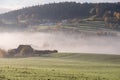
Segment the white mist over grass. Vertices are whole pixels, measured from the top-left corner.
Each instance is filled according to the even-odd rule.
[[[47,32],[32,32],[34,33],[26,32],[14,32],[10,33],[6,32],[2,32],[4,33],[0,33],[0,48],[8,50],[9,49],[17,48],[20,44],[25,44],[30,45],[35,49],[44,50],[48,49],[53,50],[55,49],[59,51],[60,52],[71,52],[88,53],[98,53],[115,54],[120,54],[120,37],[118,36],[115,37],[111,36],[86,36],[82,34],[72,33],[68,34],[70,33],[58,32],[51,32],[53,33]]]

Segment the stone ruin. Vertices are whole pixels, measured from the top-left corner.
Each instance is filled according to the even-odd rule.
[[[35,50],[29,45],[19,45],[18,48],[14,49],[8,50],[8,57],[21,57],[34,56],[39,56],[44,54],[57,53],[59,52],[56,50]]]

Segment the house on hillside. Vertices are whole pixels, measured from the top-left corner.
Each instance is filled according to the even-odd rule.
[[[18,48],[9,50],[8,53],[8,57],[21,57],[34,56],[39,56],[45,54],[56,53],[59,51],[55,50],[35,50],[29,45],[19,45]]]
[[[27,56],[30,55],[28,56],[33,55],[34,51],[34,49],[29,45],[19,45],[17,49],[16,48],[16,53],[18,53],[18,56]]]

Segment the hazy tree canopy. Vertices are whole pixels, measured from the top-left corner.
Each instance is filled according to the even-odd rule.
[[[0,50],[0,57],[4,57],[5,56],[7,52],[5,50],[1,49]]]
[[[68,2],[64,2],[62,3],[54,3],[42,5],[32,6],[33,7],[28,7],[21,9],[13,11],[0,15],[1,18],[5,19],[9,19],[14,20],[18,19],[19,16],[19,19],[25,19],[32,18],[41,20],[45,19],[56,20],[71,19],[75,18],[88,17],[90,16],[90,10],[92,14],[93,11],[95,15],[95,12],[97,16],[102,17],[105,12],[107,11],[111,11],[112,13],[116,11],[119,12],[120,12],[120,3],[98,3],[100,4],[94,3],[86,3],[80,4],[82,3]],[[92,12],[91,10],[92,8]]]
[[[91,14],[88,12],[92,9],[91,8],[95,7],[95,4],[89,3],[91,4],[86,3],[82,4],[73,2],[65,2],[61,3],[56,3],[41,5],[34,6],[21,9],[9,12],[4,14],[0,16],[1,18],[15,20],[19,17],[19,20],[21,16],[22,20],[24,18],[33,18],[41,20],[46,19],[55,20],[70,19],[83,17],[87,17]]]
[[[0,23],[1,23],[0,25],[2,25],[6,22],[12,21],[11,22],[14,24],[21,25],[19,26],[33,25],[42,23],[46,22],[55,21],[65,20],[76,19],[87,18],[93,16],[91,17],[98,18],[98,20],[103,20],[104,17],[105,22],[108,21],[106,22],[110,21],[110,22],[112,21],[108,19],[115,18],[116,18],[116,22],[119,23],[120,21],[120,3],[82,3],[84,4],[73,2],[62,2],[60,3],[55,3],[40,5],[33,6],[24,8],[17,10],[11,11],[7,13],[3,14],[0,15]],[[95,20],[97,20],[96,18]]]

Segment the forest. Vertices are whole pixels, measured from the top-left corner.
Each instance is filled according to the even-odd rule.
[[[0,26],[9,25],[13,26],[13,23],[15,26],[20,24],[20,25],[24,26],[33,25],[44,23],[51,22],[58,22],[64,20],[82,19],[88,18],[86,19],[90,20],[100,20],[105,21],[106,26],[113,26],[114,24],[114,27],[118,26],[120,23],[120,3],[84,3],[68,2],[62,2],[58,3],[53,3],[41,5],[38,5],[29,7],[25,7],[21,9],[11,11],[0,15]],[[111,24],[112,22],[112,25]]]

